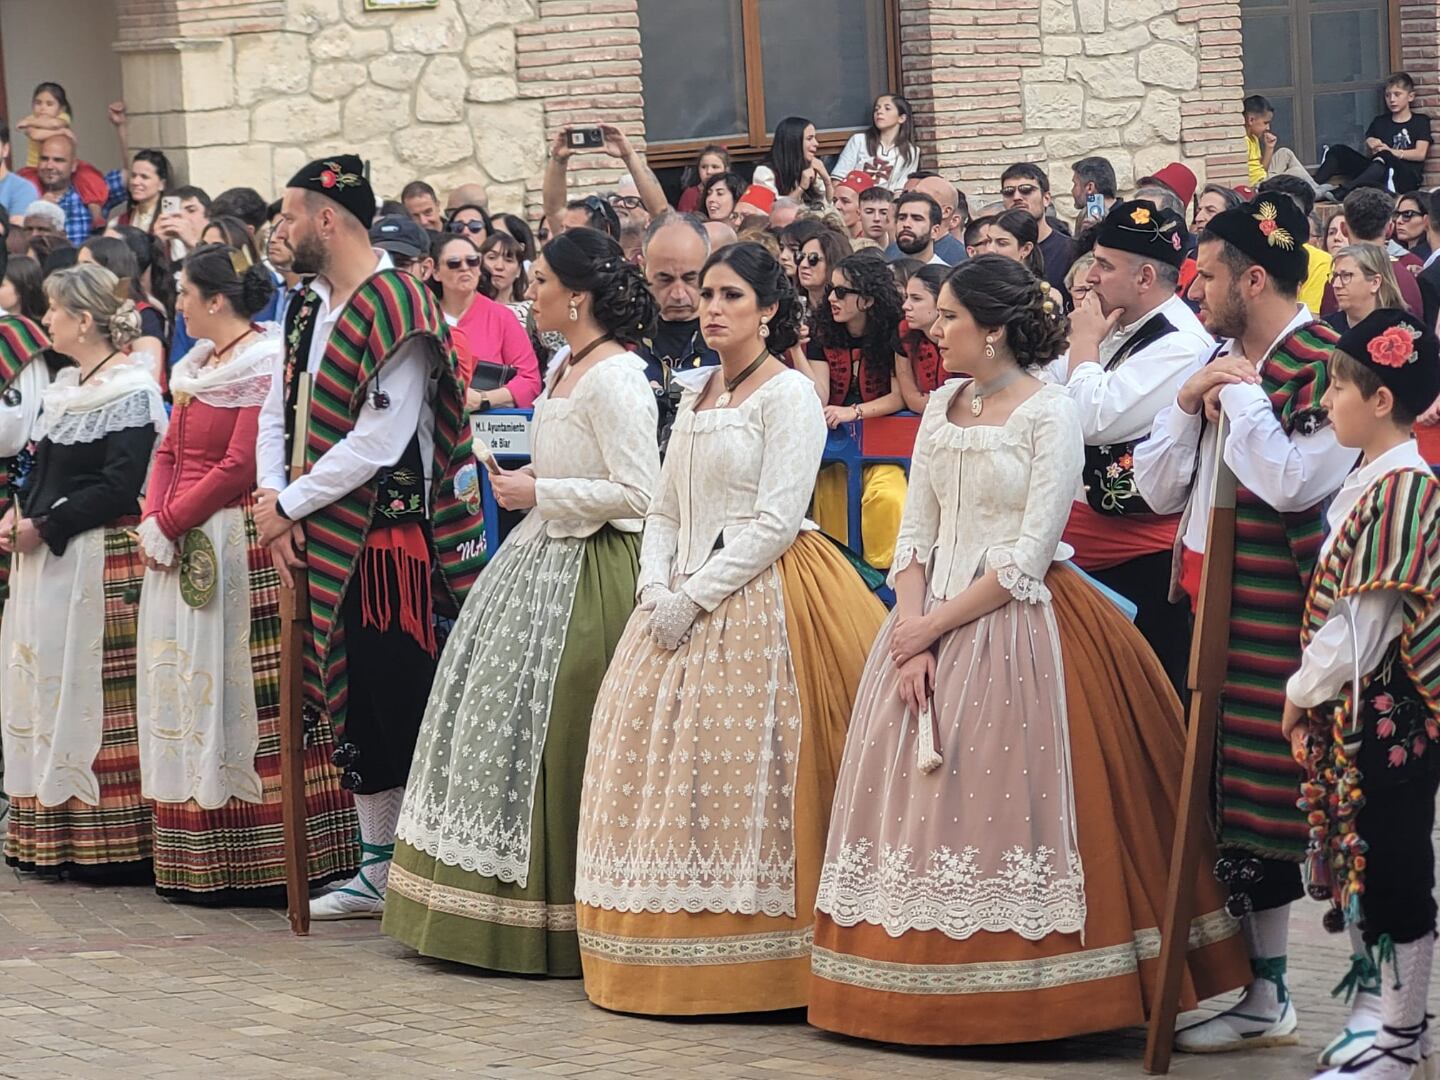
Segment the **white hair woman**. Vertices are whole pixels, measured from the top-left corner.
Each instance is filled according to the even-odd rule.
[[[45,284],[51,308],[44,319],[55,349],[73,360],[45,391],[34,464],[22,497],[0,524],[0,549],[12,553],[11,598],[0,634],[0,704],[6,791],[13,801],[5,852],[7,863],[28,870],[110,881],[149,880],[151,852],[151,811],[140,795],[135,696],[137,649],[136,619],[142,572],[134,531],[153,446],[168,424],[161,394],[148,364],[134,362],[125,349],[141,332],[140,316],[113,273],[96,264],[58,271]]]

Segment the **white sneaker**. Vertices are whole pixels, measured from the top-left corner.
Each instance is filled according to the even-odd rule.
[[[310,917],[312,921],[334,921],[351,919],[378,918],[383,915],[384,899],[360,894],[347,888],[341,888],[310,899]]]
[[[1246,1014],[1233,1010],[1222,1013],[1178,1031],[1174,1043],[1176,1050],[1191,1053],[1220,1053],[1246,1049],[1293,1045],[1298,1045],[1298,1018],[1292,1002],[1286,1001],[1279,1017],[1274,1019]]]

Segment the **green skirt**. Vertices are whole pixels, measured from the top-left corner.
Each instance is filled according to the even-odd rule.
[[[574,901],[575,863],[581,792],[593,705],[609,663],[634,606],[640,536],[606,527],[583,541],[539,539],[508,553],[503,547],[476,585],[480,610],[490,614],[502,599],[508,613],[468,624],[463,613],[456,629],[461,654],[452,659],[457,678],[445,684],[448,654],[442,661],[420,739],[386,895],[382,931],[426,955],[493,970],[564,977],[581,976]],[[493,694],[485,670],[506,671],[505,642],[495,641],[495,621],[512,622],[516,608],[534,603],[537,623],[557,597],[532,584],[548,577],[538,569],[548,548],[553,566],[557,545],[583,545],[566,631],[548,695],[549,710],[534,776],[525,873],[496,869],[497,859],[447,854],[444,842],[473,824],[484,808],[466,795],[468,762],[485,751],[475,733],[457,734],[457,710],[470,708],[469,694]],[[482,741],[496,757],[498,746],[512,745],[515,730],[530,731],[539,695],[527,699],[524,687],[498,711],[498,729]],[[506,587],[521,595],[486,599],[482,585],[491,574],[510,580]],[[420,808],[424,787],[433,792],[444,783],[444,810],[437,815],[432,794],[428,814]],[[521,665],[543,666],[541,657],[521,658]],[[506,853],[522,850],[509,835]],[[499,676],[507,691],[515,680]],[[463,738],[470,746],[447,745]],[[424,833],[427,840],[403,838]]]

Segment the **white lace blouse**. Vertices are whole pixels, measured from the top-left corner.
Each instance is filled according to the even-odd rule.
[[[656,499],[646,519],[638,590],[656,582],[669,587],[676,578],[685,578],[682,591],[709,612],[780,558],[801,532],[827,437],[822,408],[810,377],[790,369],[774,377],[738,406],[695,412],[695,401],[718,369],[711,368],[690,379],[674,425]]]
[[[890,578],[918,559],[926,568],[930,592],[940,600],[954,598],[989,568],[997,570],[1001,584],[1023,602],[1047,602],[1051,595],[1042,580],[1053,561],[1069,558],[1073,551],[1060,542],[1083,466],[1084,441],[1077,408],[1062,387],[1047,384],[1017,407],[1004,424],[961,428],[948,420],[947,409],[969,380],[949,382],[931,394],[916,441],[909,479],[909,488]]]
[[[639,533],[660,473],[657,434],[658,413],[655,396],[646,376],[644,360],[629,352],[603,360],[580,376],[567,398],[550,399],[549,388],[534,404],[532,460],[536,482],[536,511],[550,537],[588,537],[608,523],[623,532]],[[566,350],[552,360],[552,386],[569,355]]]

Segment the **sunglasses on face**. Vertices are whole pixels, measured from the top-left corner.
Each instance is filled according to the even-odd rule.
[[[456,234],[462,234],[466,232],[477,234],[486,231],[486,227],[484,222],[479,220],[473,220],[469,221],[452,221],[449,225],[449,231]]]
[[[642,201],[639,196],[617,196],[611,196],[610,202],[612,207],[618,210],[634,210],[640,208]]]
[[[445,260],[445,264],[450,270],[455,271],[459,270],[463,267],[474,269],[479,267],[481,261],[479,255],[471,255],[462,257],[450,257]]]
[[[851,287],[830,285],[826,287],[826,293],[827,297],[832,297],[843,302],[852,297],[857,297],[861,295],[860,291]]]
[[[1001,192],[1002,196],[1007,199],[1014,198],[1017,194],[1022,197],[1028,198],[1037,193],[1041,189],[1036,184],[1021,184],[1023,185],[1002,187]]]
[[[1426,216],[1421,211],[1410,209],[1402,209],[1394,212],[1392,216],[1392,220],[1407,222]]]
[[[797,260],[799,265],[804,265],[812,268],[820,264],[825,257],[819,253],[811,253],[803,255],[797,255]]]

